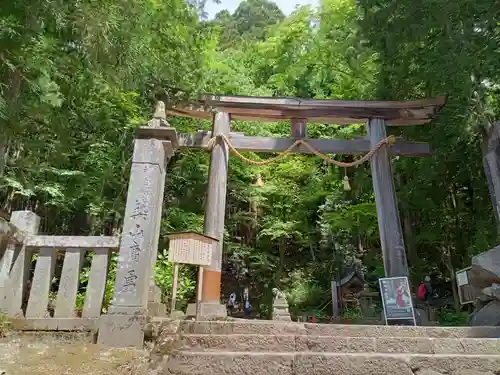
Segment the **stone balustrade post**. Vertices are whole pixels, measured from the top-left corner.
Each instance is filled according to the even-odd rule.
[[[9,241],[3,257],[1,261],[0,279],[0,310],[4,312],[11,317],[18,317],[22,316],[22,307],[23,299],[26,293],[31,263],[31,250],[23,244],[19,244]],[[37,234],[40,223],[40,217],[31,211],[12,211],[10,222],[20,230],[28,234]]]

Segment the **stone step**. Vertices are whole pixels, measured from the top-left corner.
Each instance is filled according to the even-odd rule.
[[[183,375],[288,375],[404,375],[426,374],[467,375],[477,374],[492,375],[497,374],[500,368],[500,355],[429,354],[391,354],[369,353],[270,353],[202,352],[181,352],[169,356],[169,360],[162,365],[164,373]]]
[[[343,337],[300,335],[257,335],[253,334],[241,335],[188,334],[182,336],[180,347],[181,351],[220,351],[243,352],[333,352],[356,353],[403,353],[426,354],[479,354],[500,355],[500,339],[488,338],[445,338],[403,337]]]
[[[264,321],[250,320],[244,321],[180,321],[168,323],[177,327],[179,332],[187,334],[249,334],[272,335],[303,335],[361,337],[403,337],[452,338],[500,338],[500,327],[425,327],[403,326],[361,325],[320,324]],[[153,324],[161,324],[161,320],[155,320]]]

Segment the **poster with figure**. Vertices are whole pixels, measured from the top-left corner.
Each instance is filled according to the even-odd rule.
[[[401,324],[406,324],[402,321],[410,321],[410,324],[415,325],[415,318],[412,298],[409,287],[408,278],[406,277],[395,277],[391,278],[381,278],[379,281],[386,323],[387,325],[389,321],[401,321]]]

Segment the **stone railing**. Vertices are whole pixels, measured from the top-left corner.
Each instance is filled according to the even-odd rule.
[[[25,330],[81,330],[92,331],[97,330],[99,318],[101,314],[111,253],[119,248],[119,238],[107,236],[54,236],[37,234],[40,218],[30,211],[16,211],[12,213],[10,223],[0,217],[0,312],[9,316],[17,328]],[[89,252],[93,252],[81,314],[75,315],[75,307],[80,284],[80,275],[85,256]],[[52,284],[55,272],[57,255],[64,252],[64,258],[53,309],[49,308]],[[32,258],[37,253],[37,257],[33,274],[32,271]]]

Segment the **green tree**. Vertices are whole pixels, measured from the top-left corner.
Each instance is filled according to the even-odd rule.
[[[433,125],[389,129],[393,134],[431,143],[433,156],[425,158],[392,158],[393,169],[413,284],[417,284],[424,274],[432,273],[438,282],[441,295],[454,297],[454,270],[469,265],[471,256],[492,246],[497,240],[497,232],[482,166],[483,156],[491,152],[500,108],[498,98],[498,10],[488,1],[430,2],[354,0],[323,0],[319,8],[301,7],[285,18],[275,3],[264,0],[244,0],[233,14],[223,10],[212,21],[203,20],[203,2],[129,0],[68,3],[19,1],[0,8],[0,197],[2,210],[34,209],[43,219],[41,232],[55,234],[108,234],[120,232],[126,194],[134,127],[148,120],[155,97],[170,105],[203,92],[243,95],[276,95],[344,99],[402,99],[447,95],[447,105]],[[361,267],[372,285],[383,273],[374,199],[368,165],[343,170],[310,155],[294,155],[261,167],[250,166],[231,155],[227,203],[223,289],[226,294],[247,285],[264,315],[269,313],[273,286],[286,289],[295,312],[326,308],[331,279],[341,277],[348,267]],[[185,151],[170,160],[159,255],[155,276],[166,294],[169,290],[170,275],[164,234],[173,230],[203,230],[203,209],[208,169],[208,153]],[[251,135],[286,137],[291,133],[287,122],[232,121],[232,130]],[[365,135],[365,124],[342,126],[331,124],[308,124],[309,137],[350,139]],[[184,118],[168,118],[179,133],[211,128],[210,122]],[[181,271],[183,304],[193,297],[195,276],[189,269]],[[275,155],[247,153],[250,158],[261,160]],[[342,180],[347,174],[352,190],[344,192]],[[340,160],[353,161],[353,156],[335,156]]]

